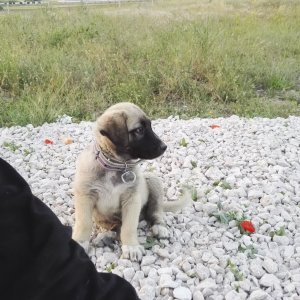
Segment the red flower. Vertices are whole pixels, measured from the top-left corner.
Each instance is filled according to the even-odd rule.
[[[222,127],[221,126],[215,124],[208,126],[213,129],[218,128]]]
[[[240,222],[240,226],[244,231],[248,232],[253,233],[255,232],[255,228],[252,222],[248,220],[245,220]]]
[[[44,142],[46,145],[53,144],[54,142],[53,141],[49,139],[45,139]]]

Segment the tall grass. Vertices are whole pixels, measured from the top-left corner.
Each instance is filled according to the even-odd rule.
[[[205,5],[191,0],[184,3],[173,1],[158,2],[153,6],[147,5],[116,8],[90,7],[69,8],[65,9],[47,8],[26,12],[0,15],[0,126],[31,123],[35,125],[55,120],[58,115],[69,114],[79,120],[94,118],[95,114],[113,103],[121,101],[131,101],[143,106],[151,116],[166,116],[170,114],[180,114],[186,116],[216,116],[234,114],[249,116],[258,115],[272,117],[299,113],[297,102],[300,88],[300,4],[294,1],[264,1],[249,1],[246,7],[231,6],[233,1],[213,1],[214,6]],[[212,10],[218,4],[219,11]]]

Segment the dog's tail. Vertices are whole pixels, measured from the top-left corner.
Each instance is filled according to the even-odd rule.
[[[190,193],[191,192],[186,189],[184,189],[183,193],[178,200],[172,201],[164,201],[163,204],[163,211],[168,212],[177,212],[183,208],[192,204],[192,198]]]

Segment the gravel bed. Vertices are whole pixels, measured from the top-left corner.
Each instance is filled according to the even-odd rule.
[[[260,118],[248,119],[233,116],[229,118],[180,120],[177,116],[153,121],[153,128],[168,145],[168,149],[162,157],[156,160],[142,163],[142,168],[158,174],[163,180],[166,200],[177,199],[181,186],[188,185],[191,189],[194,202],[177,214],[166,213],[165,220],[171,234],[169,239],[161,240],[151,239],[150,231],[145,222],[139,223],[139,241],[148,248],[141,264],[120,258],[120,246],[111,232],[94,232],[88,253],[99,271],[113,272],[127,279],[137,290],[142,300],[163,299],[198,300],[203,299],[226,300],[245,299],[300,299],[300,162],[300,117],[269,119]],[[55,123],[34,128],[31,124],[24,127],[0,128],[0,155],[14,166],[29,183],[34,193],[49,206],[64,224],[73,226],[74,222],[74,208],[72,196],[72,181],[75,170],[75,161],[79,153],[92,139],[92,122],[71,123],[71,118],[64,116]],[[243,215],[254,224],[256,232],[252,234],[242,234],[235,219]],[[66,144],[62,142],[62,137],[72,137],[74,143]],[[234,217],[227,222],[219,218],[220,214]],[[53,140],[53,144],[44,144],[46,138]],[[219,128],[210,128],[218,124]]]

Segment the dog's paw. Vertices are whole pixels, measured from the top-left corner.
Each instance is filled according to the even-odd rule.
[[[159,238],[168,238],[169,236],[169,232],[167,228],[163,225],[159,224],[156,224],[152,226],[152,229],[153,235]]]
[[[132,261],[141,261],[144,254],[145,254],[145,250],[143,246],[139,245],[132,246],[130,245],[123,245],[122,248],[122,258],[126,259],[130,259]]]

